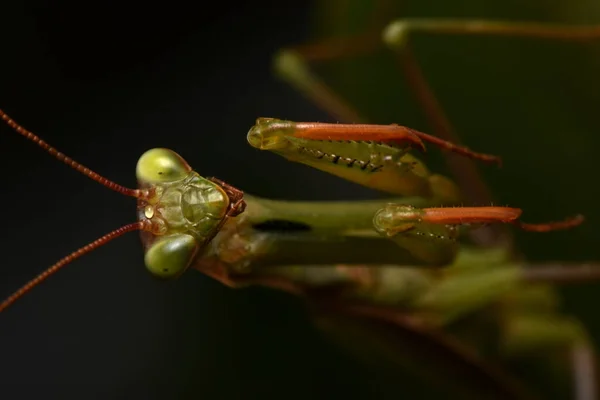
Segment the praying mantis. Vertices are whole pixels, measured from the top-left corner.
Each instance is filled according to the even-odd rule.
[[[382,48],[386,48],[400,67],[397,75],[406,79],[406,85],[428,119],[432,130],[440,137],[456,140],[453,128],[419,65],[419,59],[415,57],[413,44],[421,36],[452,36],[511,37],[529,41],[597,43],[598,29],[597,25],[577,27],[545,23],[513,23],[494,20],[401,18],[389,20],[391,2],[376,2],[380,7],[378,15],[371,19],[371,29],[357,35],[335,38],[297,47],[280,53],[275,64],[279,75],[339,120],[356,122],[365,121],[364,115],[353,107],[333,87],[347,94],[365,81],[346,79],[345,86],[330,86],[309,67],[356,58],[364,59],[368,55],[376,54],[381,58]],[[477,184],[477,173],[464,164],[460,166],[461,161],[450,157],[449,165],[469,196],[475,202],[485,202],[489,198],[485,187]],[[337,2],[342,14],[352,7],[362,9],[356,15],[368,8],[357,6],[357,2]],[[385,89],[398,87],[390,85],[382,89],[381,97],[388,99],[390,92]],[[368,107],[372,115],[379,111],[362,101],[363,110]],[[356,75],[357,71],[375,73],[373,69],[355,68],[352,72]],[[321,8],[332,13],[332,8],[322,4]],[[336,82],[336,76],[329,73],[330,82]],[[387,22],[378,26],[376,17]],[[337,74],[344,75],[344,69],[338,67]],[[356,25],[356,17],[346,25]],[[336,27],[343,30],[344,22]],[[396,109],[392,106],[384,110]]]
[[[398,125],[299,123],[271,118],[259,118],[247,134],[248,142],[260,150],[271,150],[294,161],[301,162],[377,189],[408,197],[384,201],[312,203],[269,200],[247,195],[238,189],[216,178],[202,178],[174,151],[160,148],[149,150],[140,157],[136,170],[139,188],[129,189],[107,179],[61,153],[0,110],[0,116],[11,128],[72,168],[112,190],[137,199],[138,222],[118,228],[65,257],[23,286],[0,304],[3,311],[65,265],[127,232],[140,231],[145,251],[144,265],[158,278],[177,278],[191,266],[233,288],[257,284],[304,296],[316,289],[345,288],[336,298],[360,305],[361,300],[373,305],[400,307],[417,319],[409,324],[414,328],[445,326],[492,300],[511,294],[519,283],[536,278],[513,266],[508,259],[488,251],[479,254],[463,249],[469,262],[457,261],[459,228],[475,223],[510,223],[535,233],[574,228],[584,220],[581,216],[553,223],[533,224],[519,222],[521,210],[507,207],[427,207],[434,204],[451,204],[459,200],[458,193],[451,180],[429,172],[409,151],[413,148],[424,149],[424,142],[428,141],[475,159],[496,162],[496,157],[479,153]],[[549,347],[588,346],[588,340],[578,323],[556,316],[548,294],[542,291],[531,299],[525,296],[514,315],[510,313],[510,330],[503,333],[508,344],[504,351],[528,352],[528,335],[538,335],[550,327],[558,332],[546,335]],[[522,395],[509,379],[487,369],[490,379],[509,393]],[[450,275],[441,274],[435,267],[452,269]],[[575,279],[589,278],[589,270]],[[557,275],[569,278],[573,271]],[[586,381],[584,394],[592,390]],[[529,308],[544,315],[533,316]],[[531,345],[536,350],[538,337]]]
[[[353,278],[350,274],[346,275],[343,268],[339,268],[340,275],[344,278],[352,281],[363,282],[357,278]],[[500,255],[499,259],[494,262],[489,263],[489,259],[493,257],[489,254],[488,254],[484,257],[486,260],[486,264],[495,264],[502,265],[504,261],[503,257],[501,256]],[[287,228],[285,227],[287,226],[277,226],[276,223],[274,227],[272,224],[271,228],[277,228],[285,230],[285,229],[293,230],[294,228],[297,229],[301,230],[301,226],[297,225],[298,226],[291,225],[291,227],[288,223]],[[366,285],[368,286],[369,277],[369,273],[370,269],[368,269],[362,274],[363,278],[363,281],[367,281]],[[240,218],[244,216],[244,215],[248,215],[252,210],[252,206],[249,206],[248,209],[244,210],[239,216]],[[272,126],[267,124],[268,121],[259,121],[259,123],[257,123],[257,127],[264,127],[265,125],[268,127]],[[375,214],[375,213],[379,208],[380,210],[379,206],[383,206],[383,203],[379,202],[379,203],[375,209],[370,210],[369,214]],[[505,209],[495,208],[496,212],[497,211],[503,212],[502,216],[506,216],[508,209],[504,210]],[[393,274],[394,271],[400,271],[396,269],[391,268],[387,270]],[[295,256],[293,252],[286,252],[286,253],[291,257]],[[283,269],[279,270],[275,270],[272,272],[277,273],[283,271]],[[263,229],[268,230],[269,228],[268,224],[267,223]],[[447,258],[454,259],[455,254],[450,254],[452,255]],[[480,220],[475,219],[471,222],[481,222]],[[275,282],[274,286],[282,286],[276,283]],[[421,249],[422,247],[417,246],[416,249]],[[426,201],[423,205],[423,207],[427,205]],[[380,271],[386,271],[385,267]],[[367,294],[361,294],[364,296],[368,296],[368,292]],[[438,205],[440,204],[435,204],[435,200],[432,205]],[[247,267],[241,266],[242,270]],[[285,273],[291,273],[294,271],[289,271]],[[428,252],[424,252],[426,256]],[[296,278],[293,279],[300,279],[300,277]],[[310,280],[310,277],[305,278]],[[167,157],[172,157],[169,155],[167,155]],[[234,218],[239,218],[237,217],[231,217]],[[294,289],[288,289],[291,290],[296,290]],[[483,221],[483,222],[487,222],[488,221]],[[316,151],[320,151],[322,150],[318,150]],[[248,203],[252,203],[251,201]],[[481,218],[481,214],[479,217]],[[296,260],[299,258],[295,258]],[[414,204],[416,203],[411,203]],[[401,221],[404,222],[406,221]],[[215,242],[210,242],[213,243]],[[463,265],[458,265],[461,266]],[[318,279],[318,274],[317,277]]]

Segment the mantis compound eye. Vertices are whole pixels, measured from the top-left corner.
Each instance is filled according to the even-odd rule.
[[[185,178],[192,170],[185,160],[176,153],[168,149],[160,148],[156,148],[147,151],[141,156],[137,163],[136,172],[137,179],[142,182],[151,183],[163,183],[176,181]]]
[[[198,244],[193,236],[186,234],[176,234],[162,237],[158,240],[146,251],[144,260],[147,268],[154,276],[165,279],[174,278],[178,276],[185,271],[193,259],[198,248]]]

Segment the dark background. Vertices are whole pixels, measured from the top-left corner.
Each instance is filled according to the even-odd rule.
[[[324,115],[271,76],[271,54],[285,44],[302,41],[308,31],[308,2],[209,2],[201,12],[194,6],[176,2],[140,6],[99,3],[29,1],[10,5],[3,10],[2,33],[1,107],[21,123],[70,156],[123,185],[135,186],[135,163],[146,149],[159,146],[175,149],[203,175],[217,176],[249,191],[268,196],[304,195],[314,197],[324,179],[343,189],[345,183],[299,167],[279,177],[275,167],[286,162],[251,149],[244,137],[257,116],[274,116],[301,120],[324,119]],[[138,234],[129,234],[68,267],[3,314],[0,323],[0,398],[13,398],[17,394],[59,398],[68,392],[100,398],[252,398],[281,396],[296,398],[331,393],[360,381],[358,371],[346,368],[347,358],[324,344],[309,323],[301,303],[288,296],[265,290],[232,291],[194,271],[172,283],[158,282],[145,271]],[[94,183],[51,158],[20,137],[2,127],[0,168],[4,172],[2,204],[4,218],[1,292],[3,297],[59,258],[108,231],[135,219],[134,202]],[[354,378],[332,376],[331,371],[345,367]]]
[[[76,160],[123,185],[135,186],[135,162],[146,149],[159,146],[176,150],[203,176],[217,176],[251,193],[274,198],[325,199],[366,197],[372,194],[353,185],[251,148],[244,136],[258,116],[306,120],[330,119],[271,74],[271,56],[279,47],[304,41],[312,30],[310,2],[238,1],[204,3],[203,10],[177,2],[125,6],[109,2],[98,3],[25,1],[4,5],[0,30],[2,41],[0,107],[21,123]],[[0,396],[59,398],[68,392],[96,398],[124,398],[136,395],[148,398],[247,398],[352,395],[371,398],[380,390],[372,383],[376,375],[328,344],[312,326],[300,302],[283,294],[261,289],[231,290],[194,271],[168,284],[154,279],[145,271],[138,236],[131,233],[65,268],[0,316]],[[467,142],[475,148],[500,153],[509,161],[503,171],[486,171],[500,203],[524,207],[533,220],[555,219],[580,211],[592,218],[578,233],[544,237],[518,234],[526,254],[534,259],[587,260],[597,258],[595,167],[598,79],[593,74],[597,51],[591,59],[562,47],[533,45],[546,53],[531,55],[532,64],[522,60],[532,49],[500,43],[498,52],[487,55],[491,43],[457,43],[444,39],[435,47],[423,46],[424,58],[441,71],[434,80]],[[67,253],[113,229],[134,220],[134,200],[121,197],[60,164],[6,128],[1,128],[2,212],[2,253],[0,291],[3,297]],[[495,2],[489,7],[461,7],[435,1],[437,7],[404,10],[405,15],[513,17],[594,22],[594,11],[578,0],[568,14],[558,1],[522,9],[520,2]],[[426,130],[423,121],[409,105],[409,97],[399,99],[397,117],[378,115],[380,97],[373,83],[362,98],[381,123],[400,122]],[[599,324],[592,307],[594,286],[585,291],[573,290],[567,305],[593,327]],[[359,84],[382,81],[384,73],[360,73],[345,86],[356,97]],[[556,116],[566,107],[571,113],[569,119]],[[524,94],[536,92],[538,97],[526,100]],[[539,125],[560,127],[552,133]]]

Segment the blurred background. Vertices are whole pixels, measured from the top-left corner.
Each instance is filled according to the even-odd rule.
[[[3,6],[0,106],[16,120],[82,164],[126,186],[135,186],[135,161],[147,149],[160,146],[176,150],[203,176],[216,176],[252,194],[281,199],[336,199],[373,197],[377,194],[311,169],[250,148],[244,136],[257,117],[328,121],[332,119],[272,74],[271,57],[278,49],[321,37],[361,32],[373,3],[366,1],[291,2],[271,1],[205,3],[202,7],[174,1],[159,5],[34,0],[9,3]],[[90,398],[128,398],[135,394],[147,398],[297,398],[338,396],[382,398],[394,393],[377,384],[378,374],[329,343],[313,326],[300,300],[266,289],[231,290],[193,270],[175,282],[158,282],[145,271],[138,235],[132,233],[78,260],[29,294],[0,316],[0,393],[2,398],[38,397],[61,398],[69,392]],[[523,207],[525,221],[545,221],[583,212],[587,224],[572,231],[548,234],[514,233],[520,250],[532,261],[586,261],[599,259],[596,152],[599,147],[597,107],[600,102],[600,43],[576,44],[494,38],[418,36],[412,47],[463,141],[476,150],[502,155],[504,168],[481,167],[497,204]],[[0,294],[3,298],[58,259],[103,234],[135,219],[134,201],[111,192],[56,161],[8,129],[0,128],[3,226]],[[317,70],[373,122],[401,124],[430,131],[388,54],[380,54],[332,63]],[[474,1],[390,1],[390,17],[461,17],[545,21],[579,24],[600,23],[600,4],[591,0]],[[598,338],[600,319],[595,311],[598,285],[563,288],[566,309],[581,318]],[[432,154],[431,168],[442,171],[440,157]]]

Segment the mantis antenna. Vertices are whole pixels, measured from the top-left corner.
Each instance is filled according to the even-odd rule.
[[[147,190],[133,189],[127,188],[112,181],[102,176],[86,167],[60,152],[36,135],[24,128],[16,122],[2,110],[0,108],[0,117],[12,128],[18,133],[39,146],[50,154],[50,155],[86,176],[108,188],[118,192],[122,194],[140,199],[147,199],[152,194]]]
[[[84,246],[72,253],[66,256],[50,267],[28,282],[7,298],[0,304],[0,312],[4,311],[4,310],[40,283],[66,265],[83,255],[90,252],[127,232],[139,230],[143,229],[143,222],[136,222],[121,227],[107,234]]]
[[[142,230],[153,231],[152,223],[136,222],[121,227],[108,233],[61,259],[24,285],[1,303],[0,304],[0,313],[40,283],[63,267],[85,254],[90,252],[127,232]],[[7,115],[4,111],[0,110],[0,118],[18,133],[39,146],[55,158],[102,185],[119,193],[139,199],[149,199],[153,194],[151,190],[131,189],[118,184],[102,176],[86,167],[60,152],[36,135],[24,128]]]

